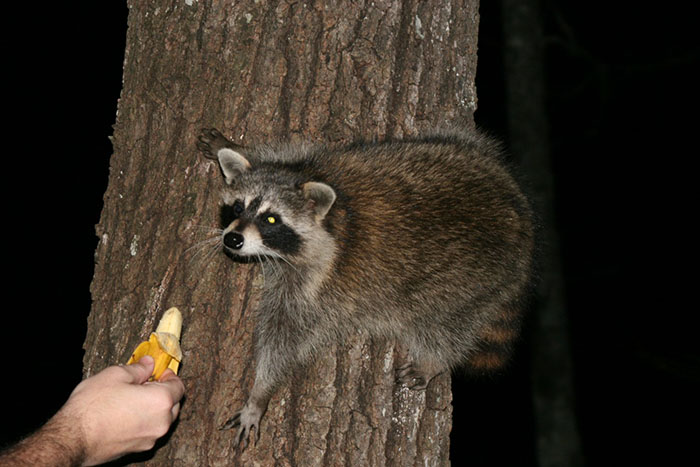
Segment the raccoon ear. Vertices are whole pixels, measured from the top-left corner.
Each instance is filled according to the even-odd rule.
[[[320,220],[324,218],[332,206],[336,199],[335,191],[328,185],[320,182],[307,182],[302,185],[302,188],[305,198],[313,202],[313,206]]]
[[[228,148],[222,148],[216,154],[227,184],[231,184],[232,181],[243,173],[251,168],[250,162],[240,153]]]

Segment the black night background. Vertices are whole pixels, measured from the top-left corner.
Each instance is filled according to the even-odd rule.
[[[700,372],[694,289],[697,278],[696,175],[700,40],[690,2],[659,2],[542,0],[541,15],[545,38],[544,73],[545,105],[557,230],[573,370],[574,414],[583,452],[582,465],[674,465],[697,456]],[[82,376],[82,347],[91,300],[89,289],[97,240],[95,234],[107,182],[112,131],[121,84],[127,9],[123,2],[88,2],[84,5],[65,3],[36,7],[37,11],[5,15],[5,23],[15,23],[4,39],[6,94],[5,172],[5,292],[0,341],[3,362],[0,446],[7,445],[40,426],[60,407]],[[507,374],[475,382],[456,375],[454,385],[453,464],[476,466],[536,466],[538,425],[532,386],[532,323],[529,319],[516,358]],[[509,144],[508,107],[518,104],[506,101],[501,2],[481,0],[476,124]]]

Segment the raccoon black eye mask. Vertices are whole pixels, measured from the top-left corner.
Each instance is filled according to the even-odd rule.
[[[236,145],[214,129],[203,129],[197,145],[204,155],[218,162],[225,184],[220,220],[222,227],[222,248],[228,255],[273,261],[276,265],[266,271],[263,295],[255,316],[255,380],[246,404],[221,426],[236,429],[235,442],[246,447],[251,431],[260,437],[260,422],[272,394],[290,374],[340,339],[364,329],[373,338],[399,340],[409,357],[396,368],[397,382],[416,390],[425,389],[436,375],[460,366],[479,373],[502,367],[518,334],[523,300],[531,283],[534,235],[531,206],[504,164],[498,144],[477,133],[435,134],[413,139],[330,148],[287,145],[246,148]]]
[[[224,204],[220,210],[220,220],[221,228],[225,231],[223,243],[234,255],[245,245],[245,236],[240,233],[246,229],[250,223],[254,223],[264,244],[275,250],[285,254],[294,254],[299,250],[301,239],[289,226],[285,225],[280,216],[271,212],[255,213],[261,205],[262,200],[258,197],[253,200],[246,209],[242,200],[237,200],[232,204]],[[232,226],[236,222],[234,230],[227,229],[227,227]]]
[[[238,219],[243,212],[243,207],[241,201],[237,201],[233,205],[229,205],[225,204],[221,206],[220,211],[220,227],[223,229],[230,225],[234,220]]]
[[[288,255],[292,255],[298,252],[300,248],[300,244],[302,240],[298,234],[292,229],[279,220],[278,216],[267,214],[263,214],[257,222],[260,233],[264,244],[274,249],[282,254]]]

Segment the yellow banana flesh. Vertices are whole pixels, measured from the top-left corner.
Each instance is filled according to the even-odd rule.
[[[180,339],[182,323],[182,316],[178,309],[174,307],[166,311],[161,319],[155,332],[152,333],[147,341],[142,342],[137,346],[127,364],[131,364],[136,362],[146,355],[152,356],[155,362],[154,370],[149,380],[158,380],[166,369],[170,368],[176,375],[182,358],[182,354],[179,341]]]

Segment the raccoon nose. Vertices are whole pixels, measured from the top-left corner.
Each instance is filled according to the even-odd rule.
[[[244,242],[244,237],[240,233],[234,232],[228,232],[224,237],[223,241],[226,246],[232,249],[238,250],[243,246]]]

